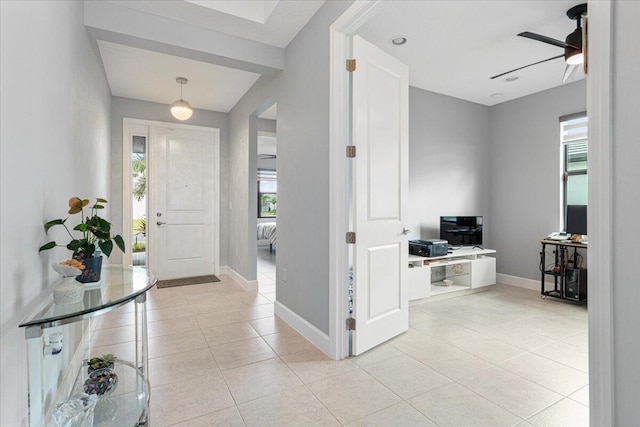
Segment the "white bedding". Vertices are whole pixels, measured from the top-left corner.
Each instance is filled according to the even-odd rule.
[[[271,245],[275,246],[277,241],[276,228],[276,222],[266,222],[262,223],[257,223],[257,240],[268,240]]]

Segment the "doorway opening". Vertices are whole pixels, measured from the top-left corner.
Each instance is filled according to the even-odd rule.
[[[257,131],[256,190],[257,207],[256,211],[257,221],[257,247],[256,268],[258,284],[258,291],[271,302],[275,302],[276,298],[277,214],[277,194],[278,186],[277,163],[277,142],[276,123],[277,105],[275,103],[258,116]]]
[[[348,120],[349,102],[349,76],[343,71],[345,60],[352,58],[350,37],[376,11],[378,2],[365,2],[353,6],[332,26],[331,41],[332,74],[331,79],[331,203],[331,248],[334,255],[330,261],[331,275],[337,286],[329,288],[332,304],[330,308],[332,352],[335,358],[343,358],[346,353],[346,334],[343,330],[344,318],[348,316],[344,302],[347,298],[348,280],[348,252],[343,243],[344,236],[341,232],[347,224],[348,198],[339,183],[348,180],[348,169],[343,158],[344,146],[348,145],[350,129]],[[611,320],[610,303],[609,257],[594,257],[593,253],[602,253],[604,248],[588,248],[592,259],[597,259],[599,265],[594,269],[601,281],[595,281],[603,286],[594,290],[588,314],[590,326],[588,331],[590,353],[591,401],[601,405],[591,410],[592,418],[598,420],[610,414],[611,401],[605,390],[611,390],[611,345],[601,331],[610,331]],[[594,47],[592,54],[602,54],[594,61],[597,68],[590,68],[590,79],[588,83],[589,101],[589,120],[595,131],[590,130],[603,145],[598,145],[591,159],[596,166],[601,166],[609,157],[609,135],[606,131],[610,129],[607,114],[609,110],[609,98],[605,95],[609,89],[609,72],[605,65],[609,64],[609,52],[602,49],[608,40],[610,30],[609,23],[605,18],[610,16],[609,6],[595,6],[590,12],[590,19],[598,24],[596,28],[600,37],[589,41]],[[608,214],[597,211],[590,218],[590,235],[610,235],[601,231],[611,229]],[[606,201],[608,196],[602,197],[602,188],[609,188],[610,180],[608,165],[603,174],[596,177],[597,184],[589,188],[590,198],[597,204],[592,195]],[[560,305],[558,311],[562,311],[567,307]],[[604,387],[599,388],[594,386],[596,382]],[[579,342],[585,342],[585,333]]]

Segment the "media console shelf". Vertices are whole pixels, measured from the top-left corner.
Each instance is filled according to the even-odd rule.
[[[426,258],[409,254],[408,262],[409,266],[408,276],[409,284],[409,300],[411,301],[454,292],[475,289],[496,284],[496,259],[492,255],[497,252],[492,249],[471,249],[464,248],[455,250],[444,256]],[[445,286],[444,279],[453,281],[452,286]]]
[[[577,302],[587,302],[587,269],[575,265],[576,255],[578,249],[586,249],[588,245],[569,241],[559,241],[543,239],[541,242],[542,248],[540,254],[541,286],[541,298],[550,297]],[[553,264],[547,265],[547,246],[553,246]],[[545,290],[545,280],[546,276],[553,276],[553,289],[549,290]],[[573,256],[568,256],[569,248],[573,248]],[[569,266],[573,260],[574,264]],[[571,262],[570,258],[574,258]]]

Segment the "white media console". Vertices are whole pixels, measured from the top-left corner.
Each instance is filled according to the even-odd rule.
[[[412,301],[452,292],[470,290],[496,284],[496,259],[492,255],[497,252],[492,249],[472,249],[462,248],[453,250],[449,254],[444,256],[427,258],[413,255],[409,255],[408,262],[409,300]],[[449,287],[445,285],[444,279],[454,281]]]

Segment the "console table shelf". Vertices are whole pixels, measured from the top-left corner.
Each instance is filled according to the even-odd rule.
[[[109,265],[102,268],[102,278],[99,286],[84,289],[83,301],[73,304],[55,304],[52,295],[46,302],[44,308],[19,326],[25,328],[25,337],[27,341],[29,364],[29,391],[30,397],[29,414],[31,427],[54,426],[55,422],[51,418],[51,408],[56,402],[45,402],[42,384],[44,374],[43,329],[69,324],[101,315],[131,302],[135,302],[135,313],[136,359],[134,363],[119,361],[115,367],[119,382],[112,396],[99,403],[94,412],[94,426],[124,426],[147,425],[149,411],[148,354],[146,306],[146,292],[156,284],[156,274],[146,268],[115,265]],[[81,392],[86,376],[87,365],[83,363],[82,370],[76,376],[74,386],[69,398]],[[52,285],[52,289],[61,283],[62,279]]]

